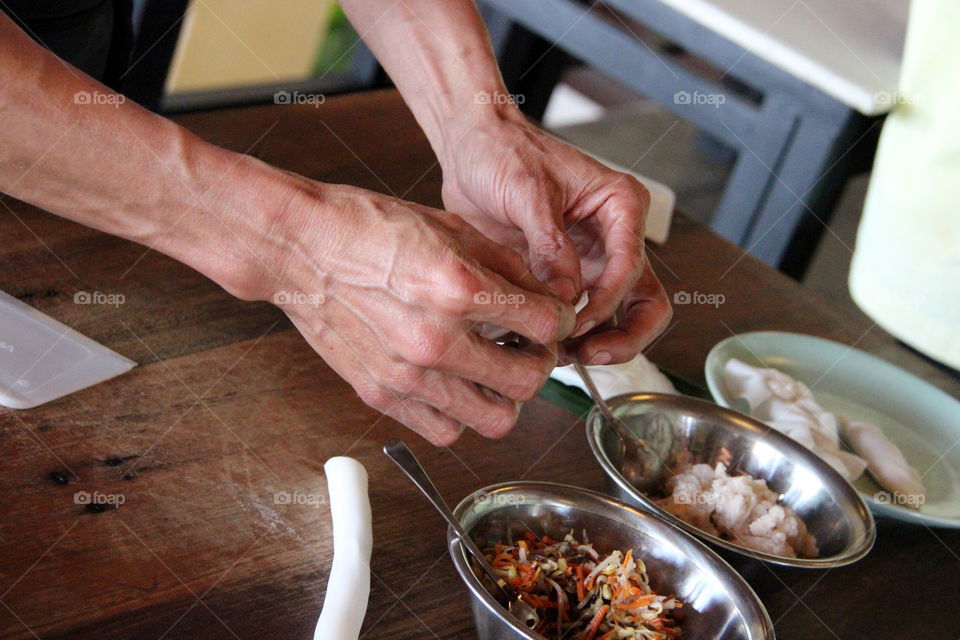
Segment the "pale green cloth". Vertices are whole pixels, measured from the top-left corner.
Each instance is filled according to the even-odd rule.
[[[849,282],[853,299],[877,324],[904,342],[939,361],[960,370],[960,32],[960,0],[913,0],[897,105],[885,123],[856,244]]]

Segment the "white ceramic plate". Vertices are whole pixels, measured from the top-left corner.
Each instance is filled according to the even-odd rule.
[[[845,418],[874,423],[901,450],[908,461],[923,476],[922,480],[927,490],[926,501],[917,509],[892,503],[890,498],[866,473],[853,484],[875,513],[906,521],[941,527],[960,528],[960,401],[917,377],[881,359],[843,344],[807,335],[782,332],[753,332],[733,336],[715,345],[707,356],[704,373],[710,390],[717,404],[744,412],[747,404],[741,399],[734,400],[724,387],[722,374],[725,363],[734,357],[754,366],[773,367],[808,385],[821,405],[827,410]]]

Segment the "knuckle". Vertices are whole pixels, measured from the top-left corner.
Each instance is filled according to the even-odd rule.
[[[403,395],[409,394],[421,381],[424,374],[422,370],[418,367],[405,364],[392,366],[385,376],[386,384]]]
[[[649,206],[651,199],[651,195],[648,189],[645,185],[632,175],[624,173],[621,174],[622,183],[625,187],[624,191],[630,198],[634,200],[641,214],[645,212]]]
[[[385,412],[391,408],[395,402],[395,398],[388,388],[378,383],[369,383],[357,386],[356,391],[363,402],[376,410]]]
[[[528,401],[535,397],[542,387],[546,380],[548,373],[543,371],[536,363],[530,362],[519,368],[511,385],[511,398],[517,401],[524,402]]]
[[[536,304],[532,309],[527,320],[527,323],[531,331],[540,343],[554,342],[559,332],[561,321],[561,314],[560,303],[552,301],[545,301],[541,304]]]
[[[445,268],[441,270],[437,278],[437,285],[438,295],[435,300],[442,311],[453,314],[463,314],[469,309],[474,298],[482,287],[479,279],[472,268],[463,261],[459,259],[454,261]]]
[[[540,259],[549,259],[556,258],[569,244],[569,240],[565,233],[559,229],[551,229],[550,231],[540,234],[532,248],[533,255]]]
[[[401,343],[400,354],[406,361],[417,367],[430,368],[436,366],[447,351],[447,341],[439,331],[425,325],[419,325],[411,330]]]
[[[629,176],[628,184],[630,185],[631,191],[638,202],[641,208],[645,212],[648,208],[651,201],[651,194],[647,187],[638,180],[632,176]]]

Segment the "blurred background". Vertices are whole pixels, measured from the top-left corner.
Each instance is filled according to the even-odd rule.
[[[754,255],[807,284],[850,314],[861,314],[848,293],[847,274],[882,118],[896,102],[897,81],[908,3],[862,0],[842,4],[820,0],[803,2],[739,0],[479,0],[510,91],[527,115],[559,136],[608,161],[669,185],[676,193],[676,210],[709,226]],[[276,102],[277,91],[329,96],[391,85],[334,0],[167,0],[135,0],[133,16],[139,42],[156,44],[135,49],[135,70],[123,90],[160,112],[171,114],[230,106]]]
[[[334,0],[244,0],[205,0],[188,2],[170,57],[159,110],[170,113],[273,101],[278,90],[335,94],[390,85]],[[525,65],[522,79],[524,102],[520,107],[551,131],[600,157],[669,185],[677,193],[677,209],[709,226],[737,160],[737,150],[666,107],[621,84],[594,65],[585,64],[558,45],[512,21],[490,19],[490,26],[501,47]],[[853,172],[839,189],[832,212],[820,216],[829,223],[802,265],[791,273],[851,313],[859,313],[847,291],[846,276],[868,178],[866,171],[876,138],[870,135],[858,153],[863,170]],[[717,77],[721,72],[648,26],[621,15],[623,23],[616,26],[663,58]],[[725,86],[748,94],[751,87],[738,85],[730,73]],[[487,17],[494,11],[480,2]],[[509,85],[512,78],[510,69],[504,69]],[[141,0],[137,12],[142,13],[145,0]]]

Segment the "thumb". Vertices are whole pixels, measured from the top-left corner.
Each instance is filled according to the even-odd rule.
[[[538,279],[552,288],[563,301],[573,304],[579,299],[582,289],[580,259],[576,248],[566,233],[561,220],[545,216],[532,216],[522,228],[529,247],[529,259],[531,270]]]

